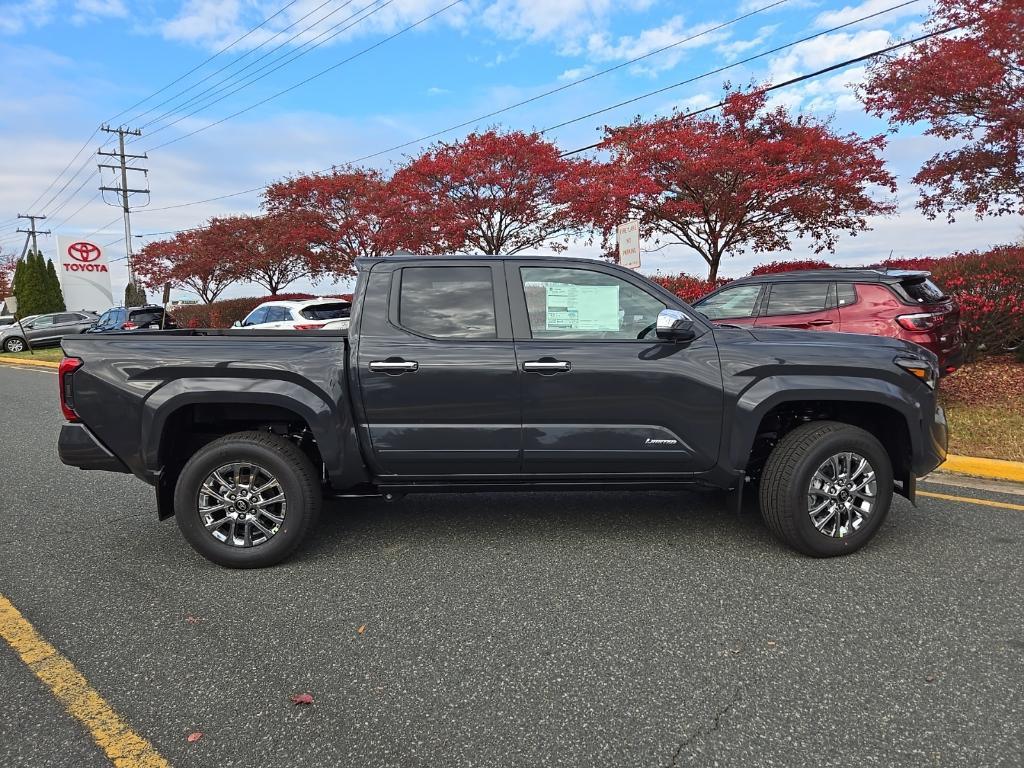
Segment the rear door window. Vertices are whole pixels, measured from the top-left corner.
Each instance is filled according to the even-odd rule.
[[[697,302],[694,306],[709,319],[713,320],[731,318],[738,318],[751,317],[754,313],[762,287],[761,285],[744,285],[725,289],[716,294]]]
[[[410,267],[402,270],[399,306],[399,324],[410,331],[430,337],[442,339],[495,339],[497,335],[492,270],[488,267],[452,267]]]
[[[838,306],[843,307],[855,304],[857,300],[857,293],[854,285],[847,283],[836,283],[838,299]]]
[[[796,283],[785,282],[773,284],[769,297],[765,315],[774,316],[823,311],[827,305],[831,283],[827,282],[818,282]]]
[[[58,324],[70,324],[79,322],[82,316],[72,313],[57,314],[55,322]]]
[[[308,306],[302,309],[299,313],[305,319],[317,321],[323,321],[347,318],[350,316],[351,305],[347,302],[335,302]]]
[[[289,322],[293,320],[291,311],[288,307],[273,306],[267,308],[267,312],[266,319],[262,322],[270,323]]]

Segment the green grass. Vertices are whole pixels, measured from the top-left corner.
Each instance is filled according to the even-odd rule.
[[[967,405],[955,403],[945,406],[950,432],[950,453],[959,455],[1020,461],[1024,461],[1024,411],[1009,405]]]
[[[55,346],[34,350],[34,355],[27,350],[20,353],[14,353],[0,352],[0,361],[16,359],[25,359],[43,361],[59,362],[63,357],[63,352],[59,346]]]

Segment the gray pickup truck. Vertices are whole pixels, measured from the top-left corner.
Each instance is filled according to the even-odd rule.
[[[853,552],[872,538],[887,515],[894,491],[914,500],[915,480],[944,461],[948,437],[943,411],[936,406],[937,362],[932,352],[899,339],[715,325],[670,293],[631,270],[592,260],[528,257],[393,257],[360,261],[349,331],[187,330],[66,338],[59,380],[64,416],[58,449],[64,463],[86,469],[131,473],[155,486],[159,519],[174,516],[186,540],[208,559],[230,567],[266,567],[289,556],[315,524],[323,498],[434,492],[606,489],[678,489],[697,485],[730,491],[738,508],[745,488],[757,493],[764,519],[775,536],[806,555],[825,557]]]

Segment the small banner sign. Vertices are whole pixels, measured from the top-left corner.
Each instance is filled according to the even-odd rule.
[[[114,305],[108,259],[103,248],[97,244],[83,237],[72,235],[57,235],[57,241],[59,264],[57,268],[66,307],[69,311],[104,311]]]

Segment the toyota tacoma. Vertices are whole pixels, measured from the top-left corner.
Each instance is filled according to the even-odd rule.
[[[323,499],[378,495],[390,499],[414,492],[531,491],[714,488],[730,491],[733,505],[756,493],[765,522],[775,536],[805,555],[827,557],[854,552],[875,536],[896,492],[914,501],[916,479],[944,461],[948,430],[934,392],[940,375],[935,354],[901,339],[715,324],[667,291],[633,271],[608,263],[564,257],[394,257],[360,260],[349,329],[340,331],[173,330],[65,338],[58,382],[64,417],[58,449],[64,463],[84,469],[131,473],[155,487],[158,518],[174,517],[189,545],[215,563],[240,568],[272,565],[288,557],[315,526]]]

